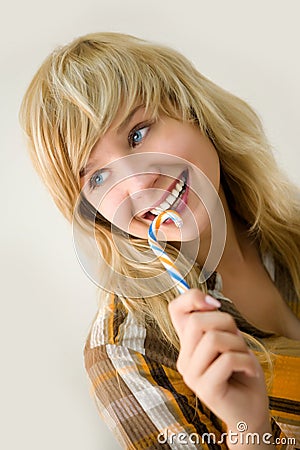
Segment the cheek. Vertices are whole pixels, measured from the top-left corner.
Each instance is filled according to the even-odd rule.
[[[129,197],[123,198],[118,194],[118,189],[114,189],[107,194],[102,196],[101,201],[97,206],[94,205],[101,215],[102,215],[110,222],[114,225],[126,232],[129,232],[129,225],[132,218],[132,209]]]
[[[110,221],[117,207],[117,199],[115,195],[114,196],[113,191],[104,192],[106,191],[97,188],[89,195],[87,195],[88,200],[98,212],[108,220]]]
[[[217,191],[218,191],[219,187],[220,177],[220,163],[218,154],[214,146],[209,139],[201,135],[200,139],[198,139],[198,145],[195,149],[192,162],[207,176]]]
[[[115,209],[116,211],[116,206],[110,197],[112,196],[108,195],[107,196],[106,195],[98,206],[96,206],[97,210],[108,220],[111,222],[114,214]]]
[[[207,176],[210,180],[217,191],[219,190],[220,176],[220,163],[218,155],[215,149],[213,148],[212,148],[207,156],[207,157],[205,161],[205,167],[203,170]]]
[[[193,157],[197,152],[199,145],[199,140],[194,139],[189,133],[179,132],[175,130],[171,130],[160,137],[157,143],[154,147],[156,150],[174,155],[187,160],[188,161],[192,161]]]

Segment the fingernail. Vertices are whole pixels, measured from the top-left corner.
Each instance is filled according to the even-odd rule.
[[[205,298],[205,302],[210,305],[214,306],[218,308],[221,306],[221,302],[214,298],[209,295],[206,295]]]

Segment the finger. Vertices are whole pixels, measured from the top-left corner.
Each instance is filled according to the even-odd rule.
[[[201,312],[195,312],[191,313],[185,318],[185,322],[181,329],[177,330],[180,342],[181,350],[186,356],[186,360],[190,358],[195,348],[206,332],[214,330],[229,332],[238,335],[242,339],[238,331],[236,324],[232,316],[227,313],[216,311],[203,311]]]
[[[183,328],[187,318],[192,312],[199,311],[209,311],[214,310],[222,305],[220,302],[212,297],[206,296],[203,292],[198,289],[190,289],[185,293],[179,296],[171,302],[168,306],[169,311],[172,322],[179,335]]]
[[[239,352],[225,352],[220,355],[209,367],[205,372],[202,377],[198,377],[197,384],[197,390],[201,397],[201,392],[206,398],[211,396],[212,401],[214,396],[218,394],[219,398],[224,396],[229,388],[230,378],[237,372],[245,375],[251,378],[257,378],[259,374],[257,364],[250,354],[251,353]],[[240,376],[240,383],[244,379]]]
[[[209,335],[205,338],[206,334],[213,334],[216,332],[225,332],[237,338],[237,342],[239,342],[243,350],[247,352],[247,347],[245,342],[238,330],[235,322],[231,315],[217,311],[210,311],[208,312],[194,313],[190,314],[186,325],[179,336],[180,342],[180,350],[177,362],[177,366],[179,370],[183,369],[188,366],[193,359],[195,350],[204,338],[208,340],[213,338]],[[239,346],[235,349],[238,350]]]
[[[182,376],[188,370],[192,372],[197,376],[202,376],[204,373],[220,354],[230,351],[241,352],[249,352],[248,348],[244,340],[240,335],[229,332],[216,330],[210,330],[204,333],[202,338],[191,352],[192,343],[190,343],[189,338],[182,344],[177,362],[177,367]]]

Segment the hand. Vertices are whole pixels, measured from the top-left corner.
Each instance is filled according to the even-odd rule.
[[[236,426],[239,421],[247,422],[249,432],[270,432],[268,405],[268,400],[263,371],[256,357],[248,348],[231,315],[218,311],[218,302],[214,305],[206,302],[204,293],[197,289],[192,289],[178,297],[169,304],[169,310],[172,321],[180,340],[180,350],[177,365],[178,370],[183,377],[184,382],[194,391],[198,398],[206,404],[211,411],[227,424],[228,429],[236,432]]]

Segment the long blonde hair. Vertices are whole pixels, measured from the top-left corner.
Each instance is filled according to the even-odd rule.
[[[96,33],[78,38],[68,45],[55,49],[44,62],[31,82],[21,106],[20,119],[28,138],[31,157],[36,169],[49,189],[59,209],[69,221],[73,220],[76,202],[80,195],[80,175],[96,142],[108,129],[122,106],[125,117],[136,105],[143,105],[154,117],[162,113],[179,120],[196,122],[201,130],[213,143],[218,153],[221,170],[221,180],[231,212],[236,214],[247,226],[249,237],[255,241],[262,252],[271,249],[274,256],[287,269],[296,293],[300,298],[300,274],[299,270],[300,250],[300,209],[299,190],[278,167],[266,138],[259,118],[247,103],[219,87],[199,73],[186,58],[174,50],[147,42],[132,36],[114,33]],[[150,265],[141,265],[138,257],[125,259],[118,251],[109,223],[98,213],[95,225],[98,244],[109,265],[117,272],[131,278],[133,285],[135,277],[144,277],[153,280],[154,276],[165,272],[159,261]],[[162,280],[162,293],[156,298],[151,297],[151,282],[148,294],[141,299],[120,296],[126,307],[134,311],[137,316],[145,315],[156,323],[168,341],[178,348],[178,339],[170,320],[166,305],[178,294],[175,288],[166,289],[170,280],[167,275]],[[148,242],[131,236],[130,241],[120,234],[117,238],[128,252],[137,256],[148,248]],[[89,205],[83,197],[78,220],[83,224],[90,222]],[[197,267],[193,267],[185,277],[190,286],[199,287]],[[100,304],[105,302],[108,293],[103,289],[100,293]],[[178,257],[178,251],[168,244],[168,253]],[[205,281],[199,288],[206,292]],[[106,279],[108,285],[113,286],[113,280]]]

